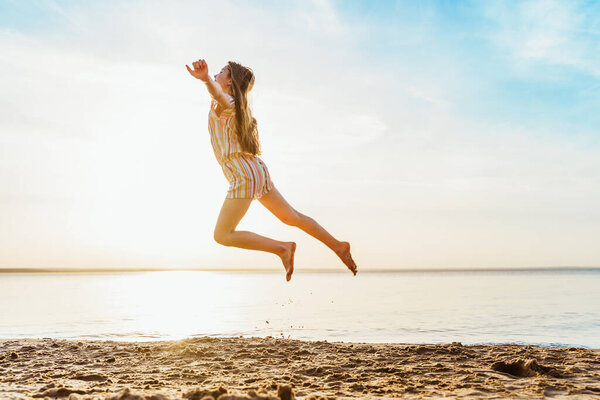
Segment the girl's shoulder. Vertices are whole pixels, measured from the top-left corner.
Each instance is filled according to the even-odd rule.
[[[233,96],[229,94],[226,94],[226,95],[229,100],[230,105],[233,106],[235,105],[235,100]]]
[[[225,93],[230,105],[228,108],[224,108],[214,99],[211,100],[211,110],[209,114],[211,115],[214,113],[215,116],[220,118],[223,117],[228,117],[232,116],[235,112],[235,100],[233,96]]]
[[[235,104],[235,100],[233,96],[226,93],[225,95],[228,99],[229,100],[229,104],[233,106]],[[213,107],[217,105],[219,103],[213,98],[211,98],[211,106]]]
[[[229,102],[230,108],[233,108],[235,104],[235,100],[233,96],[228,94],[225,94]],[[211,99],[211,108],[217,108],[219,104],[215,99]]]

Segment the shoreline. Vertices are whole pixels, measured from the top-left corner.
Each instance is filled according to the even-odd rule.
[[[126,337],[122,339],[114,337],[76,337],[62,338],[40,337],[0,337],[0,346],[3,342],[12,341],[50,340],[57,341],[80,342],[98,342],[127,343],[136,344],[166,342],[174,342],[199,339],[207,340],[230,339],[272,339],[293,341],[310,343],[323,342],[335,344],[337,343],[373,345],[408,346],[417,346],[421,345],[440,346],[451,344],[451,342],[435,343],[420,343],[377,341],[349,340],[339,340],[321,339],[319,340],[277,335],[275,336],[271,335],[261,336],[250,336],[241,335],[237,336],[229,335],[196,335],[178,339],[174,338],[142,336],[136,337]],[[568,349],[573,348],[600,351],[600,347],[594,347],[578,344],[550,343],[501,342],[479,342],[473,343],[460,341],[455,343],[459,343],[463,346],[485,346],[489,347],[500,346],[514,346],[544,348],[561,349]]]
[[[97,273],[120,273],[143,272],[184,272],[189,271],[212,272],[261,273],[281,273],[280,268],[176,268],[162,267],[150,268],[146,267],[134,268],[33,268],[0,268],[0,273],[17,274],[73,273],[74,274]],[[374,267],[361,269],[360,273],[472,273],[532,272],[600,272],[600,267],[560,266],[543,266],[539,267],[517,267],[495,268],[385,268]],[[346,274],[348,270],[339,268],[302,268],[294,272],[305,273],[341,273]]]
[[[298,399],[432,398],[448,396],[456,398],[531,398],[549,396],[576,398],[600,398],[600,349],[551,347],[513,344],[493,345],[463,345],[458,342],[443,344],[412,344],[311,341],[269,337],[205,337],[139,342],[108,340],[26,339],[0,339],[0,398],[20,399],[56,398],[61,399],[170,400],[181,399],[204,400],[211,394],[221,400]]]

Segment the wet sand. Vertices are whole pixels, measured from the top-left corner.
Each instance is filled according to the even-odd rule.
[[[226,400],[328,399],[441,398],[509,398],[513,399],[552,398],[600,399],[600,349],[542,347],[514,345],[463,345],[456,343],[438,345],[379,344],[295,340],[280,338],[221,338],[199,337],[176,341],[140,342],[36,339],[0,339],[0,399],[70,399],[160,400],[175,399],[204,400],[215,399]]]

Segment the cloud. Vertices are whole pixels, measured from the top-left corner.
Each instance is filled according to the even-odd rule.
[[[342,21],[334,7],[333,3],[329,0],[312,0],[311,3],[313,7],[299,9],[297,17],[304,22],[309,31],[323,34],[339,36],[346,35],[352,35],[353,31],[351,26]]]
[[[500,49],[509,51],[514,60],[515,68],[523,68],[531,74],[536,74],[535,66],[542,64],[568,67],[600,78],[600,57],[597,46],[598,38],[596,18],[598,10],[592,10],[595,6],[576,1],[568,2],[553,0],[535,0],[517,3],[500,1],[487,3],[483,11],[484,16],[494,24],[489,37]]]

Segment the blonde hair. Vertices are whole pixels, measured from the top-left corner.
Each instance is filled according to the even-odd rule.
[[[252,88],[254,83],[254,75],[251,69],[229,60],[228,64],[230,77],[232,82],[231,86],[232,94],[235,100],[235,132],[243,150],[256,155],[260,155],[261,153],[256,120],[252,115],[251,111],[248,105],[247,94]]]

